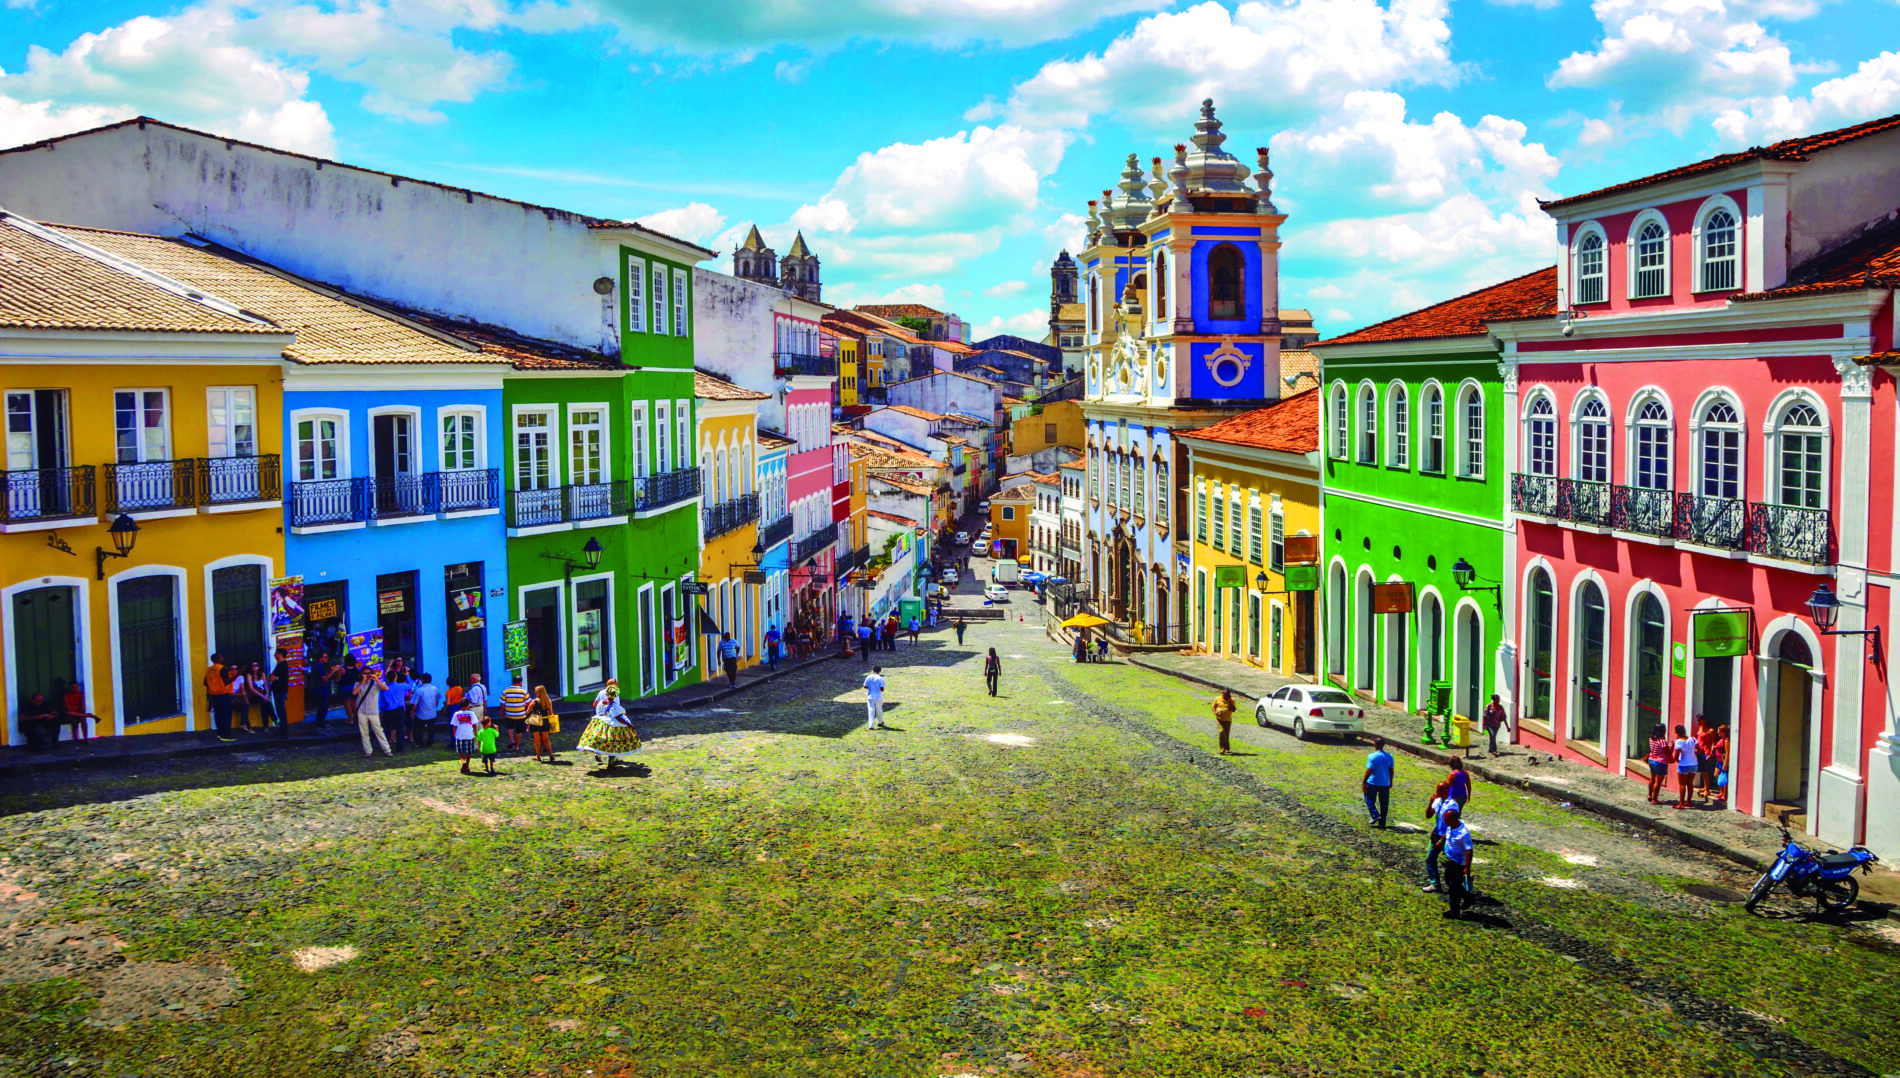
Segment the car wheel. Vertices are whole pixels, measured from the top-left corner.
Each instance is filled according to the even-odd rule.
[[[1255,711],[1257,726],[1264,728],[1269,728],[1270,724],[1267,718],[1265,706],[1257,706]]]
[[[1307,739],[1307,733],[1304,722],[1303,717],[1296,716],[1293,722],[1292,731],[1296,739],[1303,741]]]

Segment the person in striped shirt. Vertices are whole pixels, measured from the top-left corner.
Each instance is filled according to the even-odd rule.
[[[524,686],[522,675],[518,672],[513,675],[512,685],[500,695],[505,728],[508,735],[510,751],[517,754],[522,751],[522,740],[527,732],[527,718],[532,696]]]

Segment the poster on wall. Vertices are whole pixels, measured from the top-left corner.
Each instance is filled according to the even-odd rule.
[[[503,634],[504,669],[513,670],[525,669],[529,665],[527,620],[518,620],[504,623]]]
[[[684,617],[672,619],[669,631],[671,644],[671,662],[675,671],[683,670],[690,664],[691,648],[687,623]]]
[[[379,628],[347,635],[347,645],[349,653],[355,656],[360,666],[373,671],[380,675],[383,671],[383,630]]]
[[[305,623],[302,575],[271,579],[269,599],[273,635],[281,636],[292,633],[302,634]]]
[[[287,664],[287,683],[289,688],[294,690],[303,686],[306,667],[303,635],[300,631],[280,635],[276,637],[275,648],[284,652],[284,657],[280,661]]]

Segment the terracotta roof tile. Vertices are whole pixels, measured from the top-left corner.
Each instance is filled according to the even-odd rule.
[[[868,516],[907,527],[917,527],[920,522],[893,514],[877,510],[867,510]]]
[[[1741,302],[1827,292],[1900,288],[1900,221],[1889,221],[1834,249],[1809,260],[1790,273],[1788,283],[1765,292],[1741,294],[1734,298]]]
[[[1555,314],[1557,269],[1553,266],[1491,286],[1321,342],[1313,346],[1412,340],[1484,335],[1488,322]]]
[[[889,319],[901,317],[940,318],[944,317],[944,312],[918,304],[869,304],[855,306],[854,310]]]
[[[1032,485],[1025,483],[1019,483],[991,496],[991,501],[1029,501],[1034,499],[1035,493]]]
[[[1900,113],[1831,131],[1788,139],[1770,145],[1722,155],[1592,191],[1541,203],[1545,209],[1557,209],[1609,195],[1662,183],[1679,178],[1714,171],[1753,160],[1805,161],[1819,150],[1900,127]]]
[[[756,434],[756,440],[762,445],[768,448],[788,447],[795,445],[795,441],[767,428],[760,428]]]
[[[1086,308],[1083,303],[1067,303],[1058,305],[1056,320],[1080,322],[1085,318]]]
[[[700,399],[727,401],[744,401],[769,399],[769,395],[744,388],[701,371],[694,370],[695,396]]]
[[[1300,454],[1315,452],[1319,447],[1319,391],[1314,387],[1274,404],[1223,420],[1208,427],[1181,433],[1181,437],[1194,440],[1236,445]]]
[[[70,245],[28,230],[30,226],[11,224],[0,228],[0,325],[26,329],[273,334],[289,332],[261,317],[249,318],[223,311],[113,265],[97,252],[87,253],[84,241]]]
[[[934,485],[901,478],[873,473],[867,476],[867,481],[873,480],[912,494],[927,497],[934,493]]]
[[[934,421],[945,419],[943,414],[931,412],[906,405],[887,405],[885,409],[914,417]]]
[[[1320,376],[1320,365],[1318,357],[1311,351],[1302,349],[1280,351],[1280,362],[1283,391],[1300,389],[1300,380],[1311,379],[1314,384],[1318,383]]]

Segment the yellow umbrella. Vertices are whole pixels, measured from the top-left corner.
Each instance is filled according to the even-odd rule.
[[[1022,565],[1030,565],[1033,559],[1031,555],[1021,555],[1017,560]]]
[[[1110,624],[1106,619],[1087,613],[1079,613],[1061,623],[1062,627],[1084,629]]]

